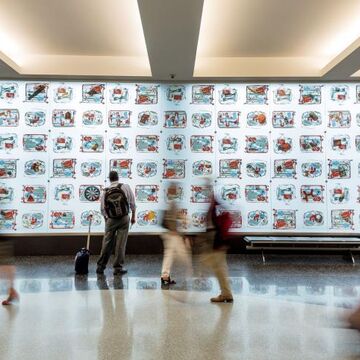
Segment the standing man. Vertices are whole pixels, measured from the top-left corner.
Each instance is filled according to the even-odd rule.
[[[125,253],[129,227],[129,213],[131,209],[131,224],[135,224],[135,200],[134,195],[129,185],[119,183],[118,173],[115,171],[110,171],[109,176],[110,186],[104,190],[101,199],[101,211],[105,219],[105,234],[103,240],[101,252],[97,265],[97,274],[103,274],[109,259],[115,247],[114,270],[114,275],[122,275],[128,272],[123,268],[125,257]]]

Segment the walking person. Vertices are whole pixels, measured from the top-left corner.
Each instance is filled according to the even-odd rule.
[[[185,264],[187,272],[190,272],[192,266],[191,261],[190,246],[188,246],[179,229],[179,223],[186,221],[179,213],[175,199],[170,202],[169,208],[165,211],[163,221],[163,227],[168,231],[160,235],[163,241],[164,251],[163,261],[161,273],[161,281],[162,285],[169,285],[177,283],[170,278],[171,267],[176,257]],[[176,184],[172,183],[169,187],[170,193],[172,190],[176,192]]]
[[[115,256],[113,265],[114,271],[114,275],[122,275],[128,272],[124,267],[126,245],[128,236],[129,227],[129,223],[133,224],[136,222],[135,217],[135,200],[133,192],[128,184],[119,183],[118,173],[115,171],[110,171],[109,176],[110,186],[104,190],[101,199],[101,211],[105,219],[105,232],[102,245],[101,253],[97,263],[97,274],[103,274],[109,259],[115,247]],[[129,214],[131,210],[131,219],[129,219]]]
[[[8,282],[8,295],[6,299],[2,301],[2,305],[11,305],[14,303],[19,301],[19,296],[17,292],[14,287],[15,271],[15,266],[11,265],[10,259],[13,255],[13,245],[12,240],[8,239],[0,239],[0,277],[4,279]]]
[[[220,294],[217,296],[210,299],[211,302],[216,303],[233,303],[233,297],[228,276],[228,270],[226,258],[226,255],[228,247],[224,234],[224,228],[229,226],[227,218],[218,218],[216,211],[216,207],[219,205],[213,196],[207,215],[207,219],[206,232],[199,235],[200,261],[201,263],[212,270],[218,280],[220,288]]]

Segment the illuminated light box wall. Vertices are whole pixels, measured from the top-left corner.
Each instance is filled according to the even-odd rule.
[[[110,169],[118,170],[122,182],[129,183],[136,195],[137,205],[137,223],[131,230],[135,232],[160,232],[161,212],[169,199],[179,199],[180,211],[188,217],[187,230],[193,232],[203,230],[209,194],[215,191],[234,216],[233,231],[249,233],[289,232],[328,233],[357,233],[359,228],[360,173],[360,84],[286,84],[176,85],[58,82],[3,82],[0,87],[0,233],[75,233],[87,231],[89,213],[94,215],[94,232],[103,232],[104,222],[99,210],[99,199],[102,189],[108,185],[106,178]],[[178,190],[171,193],[166,189],[170,179],[177,179]],[[206,182],[205,176],[211,176],[217,183],[213,190]]]

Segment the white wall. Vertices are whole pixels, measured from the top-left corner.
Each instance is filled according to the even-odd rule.
[[[85,216],[87,211],[95,212],[99,223],[93,231],[103,231],[103,221],[99,213],[99,203],[88,201],[79,193],[82,189],[95,190],[82,185],[105,186],[111,159],[131,159],[131,176],[124,172],[121,181],[129,183],[133,189],[140,185],[154,185],[158,198],[155,202],[137,202],[139,222],[131,230],[135,232],[155,232],[161,229],[156,223],[161,221],[161,210],[166,207],[165,191],[169,181],[164,174],[164,161],[169,160],[184,160],[185,176],[177,181],[183,189],[183,197],[179,204],[188,214],[188,231],[201,231],[202,214],[207,210],[207,203],[194,203],[194,195],[199,201],[207,190],[205,177],[193,173],[193,164],[203,160],[212,166],[212,180],[216,183],[215,190],[224,206],[242,218],[234,230],[247,233],[292,232],[320,233],[359,232],[358,188],[359,180],[360,141],[355,147],[360,124],[360,98],[357,84],[270,84],[251,89],[251,84],[211,85],[204,88],[205,96],[196,96],[199,85],[176,85],[185,91],[180,101],[168,99],[169,85],[143,85],[154,91],[153,103],[141,103],[142,87],[135,84],[98,83],[93,92],[91,83],[69,82],[35,82],[46,85],[45,89],[31,100],[26,97],[33,91],[33,82],[2,81],[0,85],[0,203],[1,210],[0,227],[2,233],[75,233],[88,231]],[[68,177],[54,177],[54,163],[59,159],[75,159],[75,175]],[[109,127],[109,112],[117,110],[130,112],[130,127]],[[53,119],[55,110],[74,110],[74,124],[70,127],[56,127]],[[176,111],[180,116],[186,114],[186,126],[179,128],[165,127],[165,117],[168,111]],[[42,203],[24,202],[24,196],[29,186],[46,190],[46,197]],[[275,112],[293,112],[294,122],[287,128],[276,127],[273,121]],[[287,178],[275,173],[275,165],[285,159],[294,161],[294,173]],[[241,174],[233,173],[233,177],[220,176],[220,164],[232,159],[234,165],[241,163]],[[239,112],[239,123],[232,127],[220,127],[219,118],[225,112]],[[29,175],[25,173],[25,165],[34,160],[42,160],[46,170],[43,175]],[[67,201],[55,200],[55,186],[72,185],[73,197]],[[72,137],[72,148],[65,152],[54,152],[54,140],[61,136]],[[26,112],[45,112],[45,124],[31,127],[26,120]],[[247,171],[247,165],[256,162],[266,163],[266,175],[254,178]],[[211,114],[211,124],[207,127],[196,127],[193,123],[193,114],[206,112]],[[82,163],[93,162],[101,164],[101,172],[96,176],[88,177],[82,171]],[[307,163],[321,163],[321,176],[307,177],[302,172]],[[178,135],[186,147],[181,150],[167,150],[167,138],[172,135]],[[102,136],[104,148],[84,151],[88,137]],[[96,110],[102,119],[99,124],[87,125],[83,123],[83,113]],[[116,136],[128,139],[127,151],[116,152],[109,143]],[[157,166],[156,176],[144,177],[137,170],[145,161]],[[139,115],[143,112],[150,112],[158,118],[157,124],[139,125]],[[140,151],[142,136],[152,135],[157,145],[149,151]],[[197,136],[204,136],[203,141],[210,140],[212,147],[198,150],[191,147],[191,139],[200,140]],[[279,200],[276,195],[282,185],[293,190],[293,200]],[[320,147],[306,153],[300,146],[301,140],[320,141]],[[43,135],[47,149],[35,135],[35,141],[40,141],[39,146],[28,152],[26,147],[31,145],[28,134]],[[251,141],[267,141],[269,147],[261,152],[252,152]],[[112,98],[114,88],[127,89],[128,97],[119,102]],[[311,126],[302,120],[307,112],[315,112],[320,118]],[[19,122],[8,123],[6,109],[18,110]],[[352,171],[336,179],[338,161]],[[56,99],[60,87],[72,92],[72,97]],[[266,217],[261,224],[256,225],[248,216],[261,214]],[[334,111],[343,111],[344,123],[329,120],[335,115]],[[300,191],[305,188],[314,195],[311,202],[306,202]],[[256,184],[256,191],[265,191],[264,197],[250,201]],[[254,124],[247,118],[256,111],[262,123]],[[11,164],[16,164],[16,178],[5,174]],[[283,143],[283,154],[276,149],[276,140]],[[227,151],[232,141],[237,141],[237,149]],[[224,89],[230,95],[227,101],[221,100]],[[9,88],[14,89],[14,97],[6,97]],[[284,98],[276,100],[277,91],[284,94]],[[220,149],[223,138],[227,149]],[[100,96],[90,96],[99,89]],[[64,122],[71,122],[68,115]],[[63,227],[68,219],[68,228]],[[12,190],[13,196],[6,195]],[[282,165],[292,165],[289,161]],[[203,190],[203,194],[194,193]]]

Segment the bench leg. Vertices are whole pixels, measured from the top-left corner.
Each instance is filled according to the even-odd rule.
[[[353,255],[351,251],[349,251],[349,254],[353,265],[355,265],[355,260]]]
[[[266,263],[265,254],[264,256],[264,252],[262,249],[261,255],[262,253],[262,259],[264,265]]]

